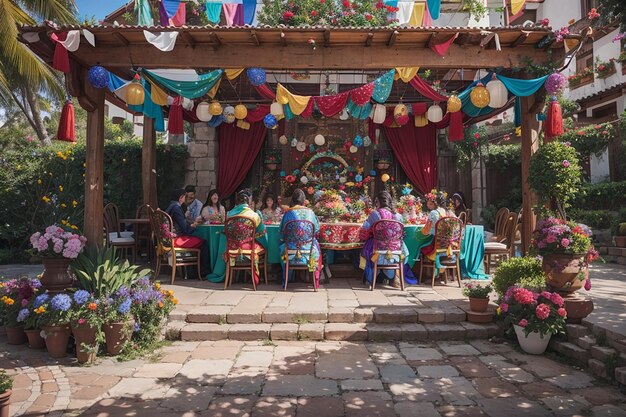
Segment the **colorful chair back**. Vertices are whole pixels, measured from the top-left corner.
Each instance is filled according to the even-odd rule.
[[[402,245],[405,233],[404,230],[404,225],[400,222],[393,220],[378,220],[372,227],[372,233],[374,241],[374,251],[402,251]]]
[[[242,216],[234,216],[227,219],[224,228],[224,232],[226,236],[227,248],[228,251],[236,251],[242,249],[243,246],[247,244],[253,246],[255,238],[255,233],[256,227],[252,219]]]
[[[444,250],[448,252],[460,250],[464,230],[463,223],[457,217],[443,217],[438,220],[435,226],[435,234],[434,239],[436,252]]]

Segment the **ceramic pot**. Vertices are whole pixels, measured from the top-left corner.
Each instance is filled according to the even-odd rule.
[[[119,355],[125,342],[131,338],[134,325],[134,319],[126,322],[117,322],[106,324],[103,327],[106,341],[107,353],[111,355]]]
[[[547,333],[542,338],[538,332],[531,332],[526,337],[525,332],[523,327],[514,324],[514,327],[517,337],[520,346],[524,352],[531,354],[539,355],[544,353],[549,343],[552,333]]]
[[[45,340],[41,335],[41,329],[30,329],[25,331],[28,341],[29,347],[33,349],[43,349],[46,347]]]
[[[9,411],[10,399],[12,392],[12,390],[8,390],[3,393],[0,393],[0,417],[9,417]]]
[[[5,326],[5,330],[7,335],[7,340],[8,344],[13,345],[19,345],[23,344],[27,342],[27,337],[25,333],[23,327],[13,327]]]
[[[42,289],[47,289],[50,293],[54,294],[62,292],[66,289],[72,287],[73,283],[73,276],[69,270],[69,266],[72,260],[65,258],[44,258],[42,261],[45,269],[41,279]]]
[[[558,292],[566,294],[575,292],[584,286],[585,281],[588,276],[588,265],[585,261],[585,254],[551,254],[543,257],[542,268],[547,276],[546,280],[548,285]]]
[[[469,299],[470,307],[471,311],[478,312],[486,312],[488,307],[489,301],[488,297],[484,299],[480,298],[474,298],[470,297]]]
[[[43,330],[45,334],[45,342],[49,355],[53,358],[62,358],[66,356],[68,343],[71,332],[69,324],[65,324],[63,325],[51,325],[43,326]]]
[[[72,327],[72,332],[74,336],[76,345],[76,356],[79,363],[94,363],[97,356],[97,344],[96,339],[98,328],[84,324],[82,325],[74,324]]]
[[[614,236],[615,246],[618,247],[622,248],[626,247],[626,236]]]

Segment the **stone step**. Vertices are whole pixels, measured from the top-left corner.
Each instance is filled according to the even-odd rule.
[[[279,340],[322,340],[345,341],[411,341],[485,339],[497,334],[499,330],[497,325],[493,323],[486,324],[460,323],[427,324],[411,323],[388,324],[372,323],[273,323],[236,324],[196,323],[186,323],[179,329],[180,322],[176,322],[173,327],[179,330],[181,341],[211,341],[228,339],[248,341]]]
[[[576,362],[581,366],[586,366],[590,355],[588,351],[580,347],[576,344],[553,338],[552,338],[549,345],[552,349],[570,358]]]
[[[584,325],[576,324],[566,324],[566,333],[568,341],[572,343],[576,343],[579,338],[590,335],[592,331]]]
[[[584,336],[582,337],[581,337],[576,340],[576,344],[580,347],[586,350],[590,350],[591,348],[597,344],[596,338],[592,336]]]

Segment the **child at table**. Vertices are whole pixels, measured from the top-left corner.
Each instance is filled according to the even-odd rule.
[[[224,206],[220,203],[218,191],[214,189],[209,192],[209,193],[206,201],[202,209],[201,214],[201,220],[206,224],[222,224],[226,218]]]

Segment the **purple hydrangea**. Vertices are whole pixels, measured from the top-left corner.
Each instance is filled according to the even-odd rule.
[[[129,290],[125,287],[127,286],[121,286],[116,293],[117,296],[121,298],[124,297],[129,297]]]
[[[135,322],[134,327],[134,331],[135,333],[139,332],[141,327],[139,322]]]
[[[74,302],[78,305],[82,305],[86,303],[89,299],[90,298],[90,294],[88,291],[84,290],[79,290],[74,293],[73,299],[74,297]]]
[[[17,316],[17,322],[23,322],[29,315],[30,314],[28,309],[26,308],[20,310]]]
[[[118,309],[117,309],[120,314],[126,314],[130,311],[131,305],[131,299],[127,297],[119,304]]]
[[[67,311],[71,308],[72,302],[71,297],[66,294],[56,294],[51,300],[51,306],[52,310],[59,311],[63,311],[63,312]]]
[[[36,298],[35,298],[33,306],[34,308],[38,308],[44,304],[49,300],[49,295],[46,293],[38,295]]]

